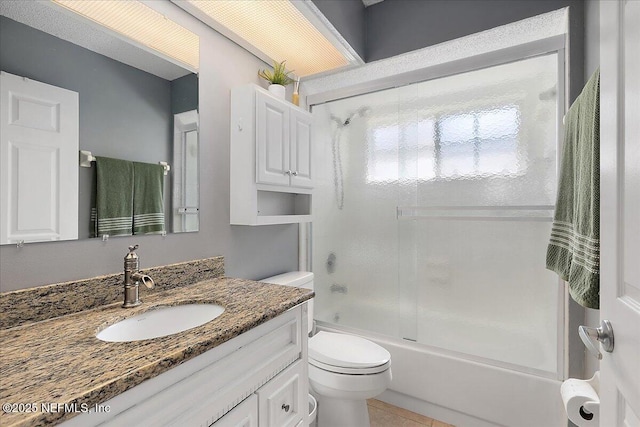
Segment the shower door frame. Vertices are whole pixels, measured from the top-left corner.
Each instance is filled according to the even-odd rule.
[[[540,39],[531,42],[443,63],[388,77],[374,79],[347,87],[323,92],[307,96],[307,104],[311,112],[316,105],[389,89],[474,71],[549,54],[557,54],[558,64],[557,74],[558,78],[556,130],[557,145],[556,150],[556,172],[558,177],[563,140],[563,118],[568,109],[569,89],[569,70],[567,66],[569,55],[567,34]],[[524,367],[517,369],[494,362],[489,364],[547,378],[562,380],[566,379],[569,371],[569,335],[570,325],[568,289],[564,281],[558,278],[557,335],[557,374]],[[299,269],[312,272],[312,239],[313,223],[299,225]],[[465,359],[478,362],[481,358],[464,354]],[[580,323],[581,319],[571,319],[571,327],[576,320]],[[401,341],[402,337],[395,337]]]

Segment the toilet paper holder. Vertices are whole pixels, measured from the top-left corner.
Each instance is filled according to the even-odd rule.
[[[578,331],[580,337],[586,347],[598,360],[602,359],[602,355],[598,349],[596,341],[599,341],[606,352],[612,352],[614,348],[614,336],[612,327],[610,321],[606,320],[602,320],[598,328],[587,327],[580,325]]]
[[[600,425],[599,371],[596,371],[592,378],[586,380],[582,380],[570,378],[562,383],[560,391],[567,416],[569,420],[579,427],[596,426]]]

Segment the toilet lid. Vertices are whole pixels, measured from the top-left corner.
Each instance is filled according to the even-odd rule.
[[[390,358],[390,353],[382,347],[368,340],[356,336],[320,331],[309,340],[309,357],[312,364],[314,360],[326,365],[343,368],[358,369],[362,369],[385,366],[389,364]]]

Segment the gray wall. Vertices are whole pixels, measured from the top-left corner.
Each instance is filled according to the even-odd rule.
[[[311,0],[315,5],[358,54],[362,59],[366,61],[365,36],[365,8],[362,0]]]
[[[585,2],[584,18],[585,36],[584,42],[585,44],[584,71],[584,84],[588,81],[591,76],[600,65],[600,22],[600,11],[599,13],[600,2],[596,0],[589,0]]]
[[[363,9],[361,0],[311,0],[343,36],[356,50],[366,63],[390,57],[447,41],[569,6],[570,10],[570,101],[574,100],[581,90],[584,70],[584,18],[585,0],[386,0]],[[365,34],[361,39],[363,29]]]
[[[571,82],[570,93],[571,100],[575,99],[582,87],[583,76],[584,0],[386,0],[366,8],[366,61],[369,62],[389,57],[436,44],[565,7],[570,5],[570,46],[571,56],[570,78]]]
[[[80,119],[79,124],[79,149],[91,151],[95,155],[153,163],[171,160],[172,142],[171,86],[169,81],[129,66],[7,18],[0,16],[0,64],[3,71],[77,92],[79,96]],[[90,237],[90,217],[91,195],[95,178],[95,168],[79,168],[79,235],[81,239]],[[166,191],[166,207],[165,212],[170,212],[170,193]]]
[[[582,0],[385,0],[366,9],[366,20],[367,42],[366,53],[368,62],[392,56],[485,30],[571,5],[582,10]]]
[[[198,108],[198,79],[196,74],[190,74],[174,80],[170,82],[171,90],[171,110],[172,114],[176,114],[193,110]]]
[[[201,162],[201,209],[200,232],[175,234],[165,236],[117,237],[105,242],[95,239],[76,241],[26,244],[23,248],[7,245],[0,246],[0,290],[4,291],[119,272],[122,268],[127,246],[136,243],[141,244],[138,252],[143,268],[220,255],[226,256],[226,275],[254,279],[296,269],[298,264],[298,225],[286,225],[251,227],[229,225],[229,92],[232,87],[249,83],[261,84],[256,70],[266,67],[264,63],[235,44],[217,33],[169,2],[151,2],[150,5],[181,25],[200,35],[201,56],[199,77]]]

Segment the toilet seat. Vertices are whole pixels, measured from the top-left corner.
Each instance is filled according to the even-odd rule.
[[[367,368],[349,368],[326,364],[310,358],[309,360],[309,364],[329,372],[342,374],[355,375],[365,375],[376,374],[382,372],[390,368],[390,362],[388,362],[383,365]]]
[[[356,375],[377,374],[390,368],[390,354],[386,349],[368,340],[356,336],[320,331],[309,340],[309,364],[330,372]]]

